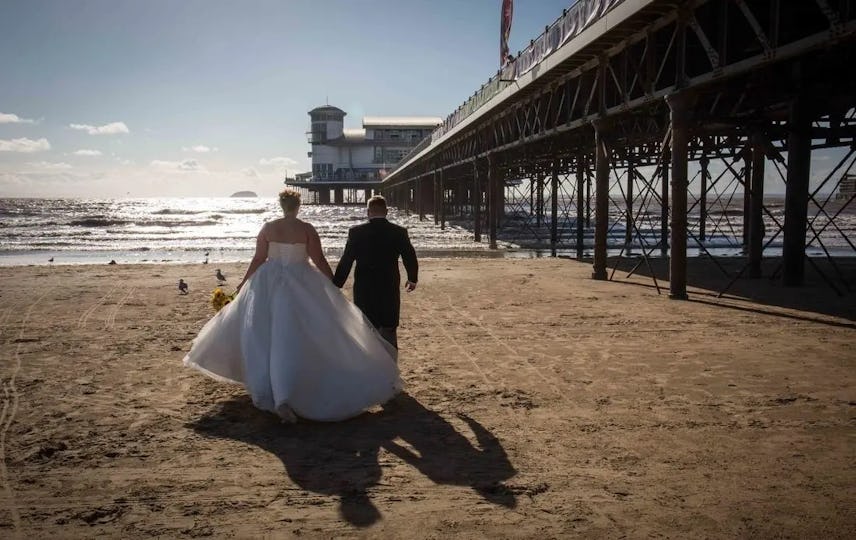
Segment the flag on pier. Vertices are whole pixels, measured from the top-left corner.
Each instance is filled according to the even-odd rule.
[[[502,0],[501,19],[500,50],[500,66],[505,65],[509,57],[508,38],[509,38],[512,21],[513,7],[513,0]]]

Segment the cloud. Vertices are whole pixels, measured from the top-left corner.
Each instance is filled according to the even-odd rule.
[[[171,170],[187,172],[205,172],[205,168],[195,159],[185,159],[187,160],[179,161],[153,160],[150,165],[155,168],[166,170]]]
[[[219,148],[211,148],[207,146],[203,145],[196,145],[191,147],[183,147],[182,150],[186,152],[207,153],[212,152],[216,152]]]
[[[31,124],[37,123],[32,119],[21,118],[15,114],[7,113],[0,113],[0,124],[10,123]]]
[[[299,163],[295,160],[288,157],[274,157],[272,158],[264,158],[260,159],[259,164],[266,166],[294,166]]]
[[[65,170],[73,168],[70,164],[62,162],[53,162],[39,161],[37,162],[27,162],[25,165],[32,168],[43,170]]]
[[[20,139],[4,140],[0,140],[0,152],[12,152],[29,153],[50,150],[51,146],[48,140],[44,138],[34,140],[27,138],[18,138]]]
[[[69,127],[75,130],[85,131],[91,135],[103,135],[124,134],[131,133],[124,122],[113,122],[100,126],[95,126],[84,124],[70,124]]]
[[[102,152],[98,150],[85,149],[81,149],[72,153],[73,155],[80,156],[89,156],[87,157],[101,156]]]
[[[250,168],[245,168],[241,170],[241,173],[245,176],[251,178],[259,178],[260,176],[258,172],[253,168],[249,167]]]

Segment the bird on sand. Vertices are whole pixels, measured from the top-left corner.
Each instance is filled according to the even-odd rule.
[[[108,264],[109,265],[115,265],[117,264],[115,260],[111,260]]]
[[[183,279],[179,279],[178,286],[178,288],[181,294],[188,294],[188,285]]]
[[[225,282],[227,281],[225,276],[222,273],[220,269],[217,269],[215,275],[219,282]]]
[[[54,261],[54,257],[51,257],[48,261],[49,263],[53,263]]]

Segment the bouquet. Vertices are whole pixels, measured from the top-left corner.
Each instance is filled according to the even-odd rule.
[[[212,291],[211,300],[211,304],[214,309],[219,312],[223,307],[233,301],[237,293],[226,294],[219,286]]]

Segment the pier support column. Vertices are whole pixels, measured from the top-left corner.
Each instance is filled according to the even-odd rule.
[[[610,149],[605,135],[607,128],[603,121],[594,122],[595,134],[595,241],[592,280],[607,280],[606,264],[607,260],[608,207],[609,203]]]
[[[438,182],[439,210],[441,230],[445,230],[446,226],[446,213],[447,209],[446,198],[446,193],[444,181],[444,172],[440,169],[438,176]]]
[[[585,158],[583,154],[577,155],[576,172],[576,218],[575,222],[576,228],[576,245],[577,259],[583,259],[584,247],[585,205],[585,189],[586,184],[585,163]]]
[[[540,228],[543,222],[544,214],[544,179],[546,178],[540,172],[536,174],[536,226]]]
[[[440,225],[440,183],[438,179],[439,175],[437,171],[434,171],[434,174],[431,175],[431,196],[434,203],[434,225]]]
[[[762,274],[761,268],[764,232],[763,215],[763,205],[766,156],[760,144],[760,134],[752,137],[753,142],[752,149],[752,174],[750,208],[749,251],[749,278],[760,278]]]
[[[368,201],[372,196],[372,190],[368,189],[364,190],[364,202],[368,202]]]
[[[454,198],[455,214],[459,217],[463,216],[466,202],[466,188],[462,179],[458,177],[456,184],[453,188]]]
[[[425,218],[425,207],[423,197],[423,185],[424,181],[422,178],[418,178],[415,183],[414,192],[415,203],[419,218],[422,222]]]
[[[482,193],[482,188],[479,176],[478,161],[474,159],[473,164],[473,183],[471,194],[473,207],[474,233],[474,241],[481,242],[482,238],[482,202],[483,198]]]
[[[591,209],[592,211],[591,199],[592,177],[589,171],[586,171],[585,198],[585,228],[591,228]]]
[[[482,210],[483,192],[479,174],[478,160],[476,158],[473,162],[472,195],[474,230],[474,241],[481,242],[482,220]]]
[[[497,232],[498,210],[498,176],[495,163],[495,158],[488,156],[488,163],[487,184],[488,196],[487,194],[488,205],[489,248],[492,249],[497,249]]]
[[[530,213],[530,217],[537,214],[535,199],[536,184],[536,180],[535,176],[530,175],[529,182],[529,193]]]
[[[319,203],[322,204],[329,205],[331,201],[330,190],[326,188],[323,188],[318,191],[318,195]]]
[[[671,151],[668,147],[663,149],[663,155],[661,175],[661,199],[662,203],[661,210],[661,221],[660,240],[661,256],[666,257],[669,247],[669,225],[670,203],[670,177]]]
[[[670,278],[670,299],[686,300],[687,272],[687,202],[688,180],[688,146],[690,138],[691,97],[683,93],[669,95],[666,100],[670,108],[670,117],[672,134],[671,145],[672,183],[671,189],[672,201],[671,226]]]
[[[551,181],[551,219],[550,223],[551,231],[551,253],[554,258],[557,254],[558,232],[558,183],[559,185],[558,173],[559,163],[558,158],[554,158],[552,162]]]
[[[801,286],[804,282],[805,251],[811,152],[811,115],[806,97],[797,97],[791,105],[788,124],[789,134],[787,146],[788,158],[784,226],[783,261],[783,285],[788,286]]]
[[[699,236],[699,240],[702,242],[706,241],[707,200],[707,194],[710,177],[709,168],[709,158],[704,154],[699,161],[701,170],[700,177],[701,186],[700,190],[699,209],[699,225],[700,229]]]
[[[634,185],[634,173],[633,154],[628,154],[628,165],[626,175],[626,210],[625,208],[626,216],[625,246],[628,250],[631,246],[633,237],[633,205],[634,195],[633,191]]]
[[[334,191],[334,203],[338,205],[340,205],[344,203],[344,192],[342,188],[335,188]]]
[[[752,152],[751,147],[748,143],[742,153],[744,163],[743,176],[743,236],[743,254],[748,253],[749,247],[749,235],[751,207],[750,209],[751,199],[752,163]]]

